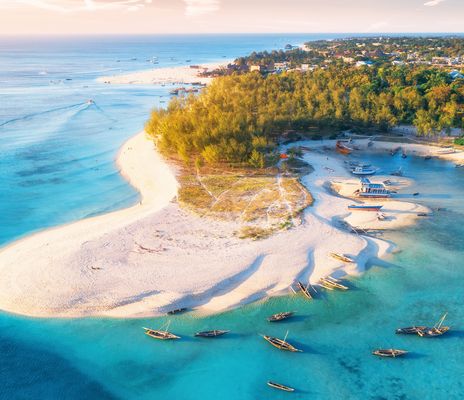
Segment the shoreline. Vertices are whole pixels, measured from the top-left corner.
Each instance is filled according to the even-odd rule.
[[[9,312],[36,317],[73,317],[100,316],[129,318],[161,315],[172,309],[183,307],[194,308],[204,314],[216,313],[267,297],[289,293],[289,287],[298,280],[314,284],[322,277],[332,274],[337,277],[362,274],[370,259],[383,256],[391,250],[391,244],[378,238],[354,235],[337,226],[333,219],[349,214],[345,208],[353,200],[328,194],[325,185],[328,179],[352,179],[341,161],[323,152],[309,151],[308,158],[315,171],[301,179],[316,201],[304,211],[302,225],[258,241],[237,239],[232,233],[237,226],[233,223],[202,218],[184,211],[172,200],[176,195],[178,185],[171,167],[150,144],[143,132],[125,142],[118,154],[117,163],[126,180],[141,192],[141,203],[126,209],[83,220],[37,233],[14,242],[0,250],[0,308]],[[388,225],[388,229],[414,224],[416,219],[401,217],[405,210],[397,205],[390,212],[402,218]],[[328,257],[329,252],[343,252],[357,259],[355,264],[346,264]],[[365,215],[348,222],[366,227],[372,221],[362,221]],[[303,142],[307,146],[316,150],[327,143]],[[396,201],[399,205],[414,204]]]
[[[213,77],[203,77],[199,76],[200,72],[213,70],[228,64],[231,60],[222,60],[224,61],[207,63],[196,65],[197,69],[189,65],[183,66],[163,67],[137,71],[135,72],[100,77],[96,79],[97,82],[107,84],[130,84],[145,85],[150,84],[155,85],[180,84],[192,84],[197,83],[207,85],[211,83]]]

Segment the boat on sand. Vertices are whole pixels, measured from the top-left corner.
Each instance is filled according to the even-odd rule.
[[[354,260],[349,257],[346,256],[346,255],[338,253],[333,253],[333,252],[329,254],[334,258],[347,263],[354,263]]]

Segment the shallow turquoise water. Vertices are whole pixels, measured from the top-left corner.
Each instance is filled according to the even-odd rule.
[[[373,262],[367,273],[350,281],[355,289],[345,293],[322,293],[316,301],[308,302],[298,296],[275,298],[213,317],[201,318],[192,313],[171,317],[171,330],[184,338],[177,342],[158,342],[143,335],[142,326],[160,327],[167,319],[131,320],[100,319],[40,320],[0,314],[0,399],[151,399],[156,398],[187,399],[280,399],[285,397],[327,399],[460,399],[464,397],[463,311],[464,293],[464,203],[464,171],[446,161],[383,156],[363,156],[388,173],[402,165],[406,175],[416,179],[415,185],[400,195],[433,207],[445,208],[411,229],[384,235],[398,244],[402,252],[380,262]],[[95,84],[93,79],[104,71],[121,69],[128,71],[147,67],[145,57],[160,56],[160,66],[214,60],[226,55],[232,58],[256,49],[304,41],[295,37],[240,36],[209,39],[129,39],[125,42],[92,41],[94,48],[88,42],[40,44],[0,42],[0,93],[2,100],[0,115],[0,143],[0,244],[29,232],[131,204],[137,201],[138,194],[121,179],[114,165],[114,157],[121,143],[141,128],[150,108],[166,95],[168,88],[110,87]],[[446,310],[453,332],[439,339],[396,336],[393,329],[405,325],[435,322]],[[288,330],[288,341],[303,349],[305,353],[291,354],[277,351],[257,335],[263,333],[284,337]],[[411,357],[395,360],[380,360],[371,356],[370,351],[377,347],[397,347],[411,350]],[[202,340],[191,337],[195,331],[215,328],[230,329],[231,333],[217,340]],[[297,310],[297,317],[287,323],[270,325],[264,317],[283,310]],[[269,378],[298,388],[294,395],[279,392],[265,386]],[[72,80],[52,85],[48,81],[72,76]],[[87,106],[84,101],[92,97],[98,106]]]
[[[192,313],[170,317],[172,331],[182,336],[182,340],[175,342],[159,342],[144,336],[142,326],[158,327],[166,322],[166,318],[143,320],[85,319],[73,320],[36,320],[3,315],[0,319],[1,342],[3,347],[0,382],[8,382],[6,399],[13,393],[21,393],[23,398],[36,398],[39,392],[51,399],[58,390],[63,390],[67,398],[114,398],[147,399],[168,397],[178,399],[220,398],[225,399],[279,399],[289,395],[293,398],[342,399],[459,399],[464,396],[462,378],[464,370],[463,290],[464,268],[462,261],[464,255],[463,198],[464,171],[444,161],[375,157],[375,165],[388,169],[401,162],[407,175],[417,179],[410,192],[421,191],[417,199],[427,205],[445,207],[413,228],[384,236],[398,244],[403,251],[382,262],[373,263],[366,274],[350,281],[354,289],[344,293],[321,293],[317,300],[309,302],[298,296],[275,298],[213,317],[201,318]],[[394,335],[395,328],[416,323],[434,323],[445,311],[449,311],[448,322],[454,330],[442,338],[434,339]],[[257,335],[263,333],[284,337],[287,332],[290,342],[303,349],[304,353],[285,353],[273,348]],[[396,347],[411,350],[411,355],[403,359],[377,359],[370,355],[371,350],[379,347]],[[232,330],[230,334],[216,340],[202,340],[191,337],[195,331],[215,328]],[[298,316],[287,323],[270,324],[265,321],[266,316],[282,310],[295,310]],[[298,391],[290,395],[268,388],[265,382],[270,379],[293,386]],[[25,376],[29,383],[24,385]]]

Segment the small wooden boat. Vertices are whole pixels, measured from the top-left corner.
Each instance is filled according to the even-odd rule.
[[[268,386],[281,390],[289,392],[293,392],[295,389],[291,387],[285,385],[270,381],[268,381],[267,384]]]
[[[180,309],[175,309],[167,312],[168,315],[173,315],[181,313],[187,311],[187,308],[178,308]]]
[[[286,338],[288,334],[288,331],[287,334],[284,340],[278,338],[265,335],[261,335],[265,340],[275,347],[281,350],[293,352],[302,352],[302,350],[296,348],[287,342],[286,343]]]
[[[412,196],[417,196],[421,193],[418,192],[416,192],[412,194],[414,195]]]
[[[348,210],[355,211],[369,211],[378,212],[384,206],[380,205],[349,205],[348,208]]]
[[[340,141],[337,141],[336,144],[336,149],[339,153],[347,155],[351,153],[354,150],[349,147],[345,145]]]
[[[427,328],[424,330],[418,331],[417,334],[422,337],[433,337],[440,336],[449,331],[451,327],[445,326],[443,326],[439,328],[432,327],[434,328]]]
[[[404,350],[394,349],[377,349],[372,352],[372,354],[377,356],[384,357],[390,357],[395,358],[407,354],[408,352]]]
[[[305,297],[311,300],[314,299],[309,291],[308,286],[304,286],[302,282],[299,281],[297,282],[298,286]]]
[[[403,176],[403,174],[402,167],[399,168],[399,169],[390,173],[390,175],[395,176],[399,176],[399,177]]]
[[[429,160],[433,157],[430,155],[426,155],[424,158],[424,160]]]
[[[385,221],[387,218],[385,214],[380,212],[378,213],[377,214],[377,220],[381,221]]]
[[[344,262],[350,263],[354,263],[354,260],[342,254],[338,253],[330,253],[330,255],[334,258]]]
[[[272,315],[266,319],[270,322],[276,322],[284,320],[289,318],[293,316],[294,314],[294,312],[283,312],[279,313]]]
[[[452,154],[456,152],[456,150],[455,149],[451,147],[447,147],[437,151],[436,150],[436,154],[441,155]]]
[[[144,328],[146,327],[142,328],[145,330],[145,334],[153,338],[161,340],[167,340],[180,339],[180,337],[175,335],[171,333],[166,330],[156,330],[149,328]]]
[[[221,336],[231,331],[227,330],[212,330],[208,331],[196,332],[194,336],[197,337],[212,338]]]
[[[347,290],[350,288],[342,284],[337,280],[329,276],[325,278],[321,278],[321,282],[328,286],[332,286],[334,288],[342,290]]]
[[[425,217],[429,216],[429,214],[422,212],[420,213],[418,213],[417,216],[420,217]]]
[[[423,330],[427,328],[424,326],[412,326],[410,327],[405,327],[396,329],[395,333],[398,334],[404,334],[408,335],[413,334],[418,334],[418,332]]]
[[[449,331],[451,327],[445,326],[443,326],[443,323],[447,315],[447,313],[445,313],[441,319],[432,327],[427,327],[423,330],[418,331],[417,334],[422,337],[435,337],[440,336]]]

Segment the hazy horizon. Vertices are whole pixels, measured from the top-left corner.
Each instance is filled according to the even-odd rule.
[[[445,34],[462,33],[462,19],[464,15],[464,2],[456,0],[288,0],[284,3],[277,0],[130,0],[0,0],[0,35],[99,35],[130,34],[138,35],[163,34],[183,34],[196,33],[207,34],[312,33],[357,34],[378,32],[383,34],[406,33],[422,33]]]

